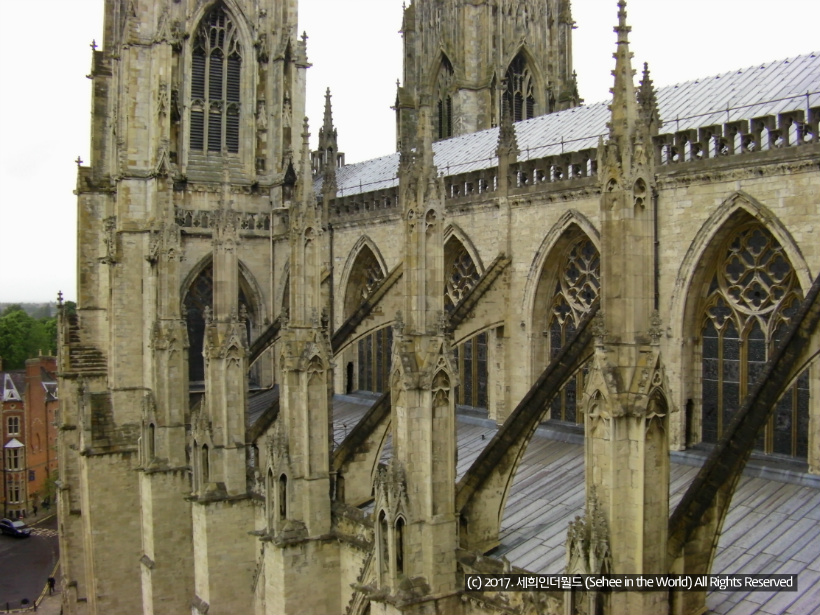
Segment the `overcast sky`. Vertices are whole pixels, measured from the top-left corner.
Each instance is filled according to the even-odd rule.
[[[72,193],[76,179],[76,157],[89,161],[90,79],[90,42],[102,40],[103,0],[0,0],[5,26],[0,42],[0,205],[0,302],[53,300],[60,289],[67,299],[76,299],[76,200]],[[325,87],[331,87],[335,122],[347,163],[391,153],[395,144],[395,116],[390,107],[395,99],[395,82],[401,75],[401,0],[300,0],[300,30],[308,31],[308,57],[313,66],[308,72],[308,109],[314,146],[321,122]],[[657,87],[820,50],[820,0],[686,0],[628,0],[628,14],[636,70],[647,60]],[[574,62],[581,96],[590,104],[609,98],[617,0],[573,0],[574,34]]]

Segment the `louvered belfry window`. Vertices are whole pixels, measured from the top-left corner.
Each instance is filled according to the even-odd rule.
[[[535,103],[533,79],[524,56],[519,53],[512,61],[506,73],[506,86],[503,96],[504,113],[509,113],[512,121],[516,122],[535,117]]]
[[[236,25],[221,5],[216,5],[203,20],[196,35],[192,57],[190,144],[192,150],[198,151],[239,153],[240,79],[242,58]]]

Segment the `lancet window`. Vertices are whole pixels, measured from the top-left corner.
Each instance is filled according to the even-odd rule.
[[[534,81],[524,55],[519,53],[509,65],[505,78],[506,83],[503,95],[503,112],[510,114],[511,119],[515,122],[535,117],[536,108]]]
[[[447,58],[443,57],[438,77],[436,88],[437,121],[435,128],[438,139],[444,139],[453,136],[453,104],[454,82],[454,72],[451,64]]]
[[[600,258],[597,248],[585,235],[567,248],[565,259],[557,279],[551,307],[547,319],[547,328],[546,333],[549,343],[549,358],[553,360],[572,337],[582,319],[589,310],[599,294],[600,282]],[[580,422],[581,418],[577,412],[577,397],[583,390],[584,380],[589,368],[585,365],[559,392],[551,403],[551,419],[572,422]]]
[[[242,56],[236,25],[230,15],[221,4],[217,4],[203,19],[195,36],[192,55],[191,72],[190,148],[195,151],[239,153],[240,91]]]
[[[802,296],[793,268],[783,248],[759,222],[751,222],[739,228],[728,238],[719,251],[719,260],[712,276],[702,317],[701,337],[702,353],[702,439],[706,442],[717,442],[737,411],[797,312]],[[757,440],[756,448],[763,452],[806,458],[808,446],[809,396],[809,378],[806,370],[780,400],[764,431]]]

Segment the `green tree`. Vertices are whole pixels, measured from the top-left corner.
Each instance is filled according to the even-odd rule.
[[[26,359],[38,356],[39,353],[50,354],[56,350],[56,319],[52,317],[38,320],[31,317],[18,305],[9,305],[0,315],[0,355],[3,359],[3,369],[20,369],[24,367]]]

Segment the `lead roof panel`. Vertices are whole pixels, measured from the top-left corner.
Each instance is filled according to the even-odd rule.
[[[816,52],[656,89],[656,96],[662,124],[660,134],[670,134],[679,131],[772,115],[794,110],[803,110],[820,105],[820,53]],[[609,101],[577,107],[515,123],[520,161],[596,148],[600,136],[606,136],[609,117]],[[434,161],[439,173],[446,176],[495,167],[497,163],[495,152],[498,139],[498,127],[433,143]],[[341,197],[396,187],[399,155],[394,153],[367,161],[347,165],[337,169],[337,196]],[[321,186],[320,177],[315,184],[317,192]]]

